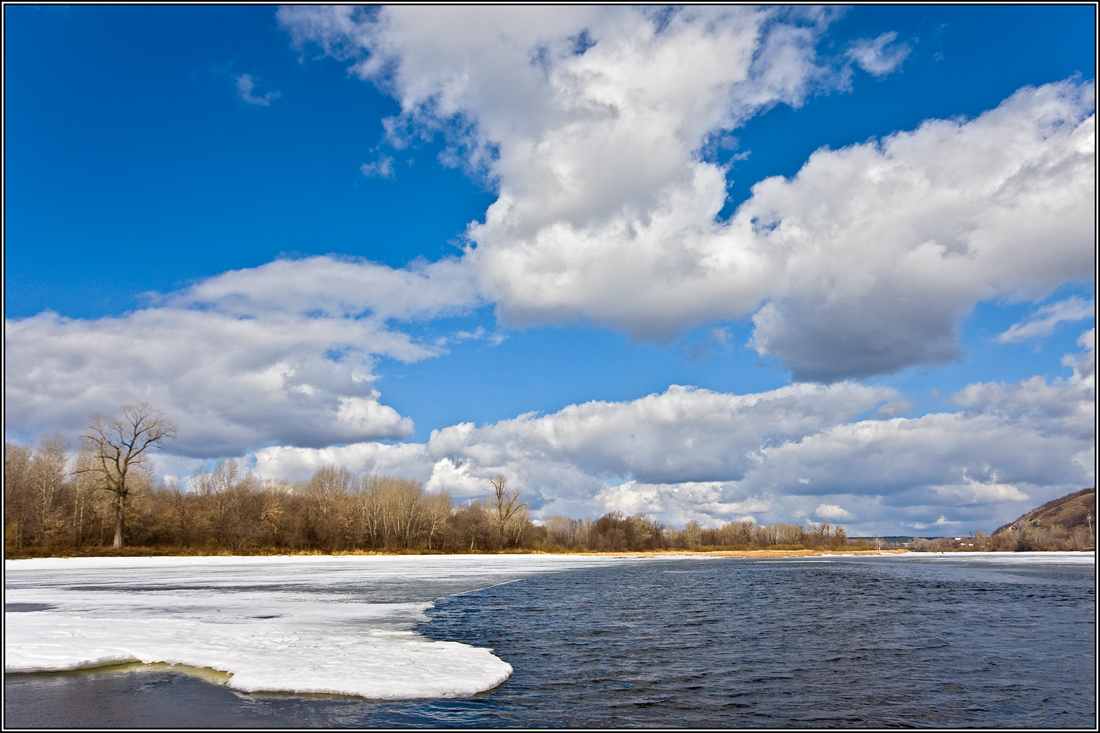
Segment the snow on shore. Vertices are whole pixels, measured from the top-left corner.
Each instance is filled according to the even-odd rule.
[[[540,574],[638,561],[646,556],[538,555],[452,555],[448,556],[293,556],[255,557],[57,558],[5,561],[5,671],[10,673],[83,669],[130,662],[175,664],[228,672],[228,687],[243,692],[325,693],[388,699],[466,696],[495,687],[510,677],[512,667],[487,649],[426,639],[414,630],[438,598]],[[858,558],[862,561],[999,565],[1060,563],[1095,564],[1095,553],[965,553],[887,554]],[[787,562],[851,560],[849,555],[787,558]],[[714,555],[696,554],[691,559],[721,559]]]
[[[228,672],[228,687],[243,692],[332,693],[383,699],[467,696],[497,686],[509,677],[513,668],[487,649],[425,639],[413,629],[437,598],[538,574],[604,565],[626,560],[602,557],[517,555],[511,556],[364,556],[63,558],[5,561],[5,672],[63,671],[130,662],[179,664]]]
[[[1057,564],[1062,565],[1087,565],[1095,563],[1095,551],[1056,551],[1024,552],[954,551],[952,552],[911,552],[900,554],[876,556],[887,560],[913,562],[962,563],[1011,566],[1015,565]],[[842,555],[823,555],[820,557],[845,557]]]

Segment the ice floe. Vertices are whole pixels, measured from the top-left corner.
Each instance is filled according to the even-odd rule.
[[[5,561],[5,672],[64,671],[130,662],[163,663],[228,672],[227,686],[241,692],[329,693],[382,699],[466,696],[495,687],[510,677],[512,667],[489,650],[452,642],[432,641],[414,630],[437,598],[539,574],[602,565],[623,559],[576,556],[343,556],[99,558],[45,559]]]

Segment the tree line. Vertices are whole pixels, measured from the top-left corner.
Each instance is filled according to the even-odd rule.
[[[690,521],[683,529],[669,528],[647,515],[610,512],[595,520],[553,516],[536,525],[518,487],[510,487],[502,474],[489,480],[484,497],[456,503],[447,491],[426,492],[420,480],[353,473],[335,465],[322,466],[307,482],[263,481],[237,460],[223,460],[186,480],[157,481],[147,465],[148,452],[176,433],[175,425],[152,406],[144,404],[125,406],[118,417],[92,416],[77,454],[68,453],[63,435],[46,436],[36,450],[8,442],[5,447],[4,480],[5,553],[7,557],[31,554],[91,553],[128,546],[152,552],[176,553],[395,552],[483,552],[509,550],[566,552],[695,549],[839,548],[849,544],[844,528],[826,523],[757,525],[752,522],[731,523],[714,530]]]
[[[825,523],[812,525],[733,523],[711,530],[691,521],[683,529],[669,528],[647,515],[610,512],[595,520],[555,515],[536,525],[518,487],[511,488],[503,475],[490,479],[484,497],[456,503],[447,491],[427,492],[418,480],[356,473],[333,465],[322,467],[306,482],[263,481],[236,460],[224,460],[186,481],[157,482],[144,468],[127,476],[125,544],[135,550],[170,553],[253,553],[386,551],[391,552],[489,552],[505,550],[561,552],[844,547],[848,542],[843,528]],[[59,437],[47,438],[37,450],[9,443],[5,451],[5,554],[10,557],[30,554],[91,553],[115,546],[119,493],[104,487],[102,478],[83,468],[93,460],[86,454],[66,457]]]
[[[952,552],[985,551],[1020,552],[1031,551],[1078,551],[1095,549],[1094,532],[1082,526],[1069,528],[1057,525],[1049,527],[1029,525],[1020,525],[990,535],[979,531],[971,533],[966,537],[916,538],[909,543],[909,549],[919,552]]]
[[[189,478],[185,485],[176,480],[157,482],[146,463],[151,451],[176,434],[176,425],[155,407],[144,403],[122,406],[119,416],[92,415],[76,454],[69,454],[63,434],[45,436],[37,449],[6,442],[4,468],[5,556],[101,552],[108,546],[120,551],[126,544],[153,553],[420,552],[484,552],[508,550],[563,552],[603,551],[887,548],[898,546],[878,540],[850,542],[844,527],[827,523],[758,525],[749,520],[706,529],[693,520],[677,530],[641,513],[629,516],[614,510],[595,520],[555,515],[536,525],[518,487],[510,487],[503,474],[490,478],[484,497],[456,504],[447,491],[426,493],[421,482],[412,479],[352,474],[348,469],[328,464],[302,483],[262,480],[236,460],[223,460]],[[988,535],[978,531],[967,538],[914,539],[907,547],[917,551],[1068,550],[1094,547],[1091,522],[1088,529],[1019,525]]]

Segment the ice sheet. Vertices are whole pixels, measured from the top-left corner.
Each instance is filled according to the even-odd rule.
[[[517,555],[513,556],[352,556],[332,557],[84,558],[5,561],[5,672],[60,671],[130,662],[179,664],[228,672],[228,687],[243,692],[332,693],[380,699],[466,696],[494,687],[507,679],[513,668],[488,650],[451,642],[430,641],[413,630],[437,598],[537,574],[630,561],[606,557]]]

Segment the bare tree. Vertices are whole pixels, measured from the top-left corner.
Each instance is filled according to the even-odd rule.
[[[59,496],[66,487],[66,473],[65,437],[59,433],[42,437],[39,449],[31,460],[29,478],[36,505],[36,515],[40,543],[50,543],[55,541],[64,533],[66,520],[59,511],[58,502]]]
[[[237,551],[258,532],[252,521],[248,511],[253,508],[257,514],[262,510],[255,505],[260,483],[252,473],[235,459],[223,459],[218,461],[213,472],[200,472],[193,479],[199,497],[204,498],[215,543],[229,546],[233,551]]]
[[[132,487],[128,480],[132,471],[143,464],[149,455],[149,450],[176,435],[176,424],[159,410],[146,402],[122,406],[120,417],[105,417],[97,413],[91,416],[86,433],[81,437],[92,454],[92,463],[80,471],[96,474],[101,488],[114,494],[115,524],[113,547],[117,549],[124,547],[124,520],[128,496]]]
[[[33,515],[33,497],[31,489],[30,470],[34,454],[30,448],[18,444],[6,442],[4,454],[4,478],[3,482],[4,504],[4,532],[5,552],[21,548],[28,541]]]
[[[338,549],[345,539],[352,518],[347,510],[347,506],[353,499],[353,492],[357,490],[360,481],[346,468],[327,463],[314,474],[305,487],[305,495],[307,499],[307,518],[312,537],[319,547],[330,553]]]
[[[522,490],[518,488],[510,490],[507,487],[507,479],[503,474],[499,474],[490,479],[492,497],[490,510],[493,522],[497,530],[501,546],[506,547],[518,545],[529,515],[524,504],[518,500]]]
[[[442,532],[453,512],[450,494],[446,488],[441,488],[439,492],[425,495],[422,500],[427,536],[427,549],[432,550],[433,539]]]
[[[577,542],[578,522],[564,515],[555,515],[546,519],[543,524],[547,534],[547,541],[553,545],[559,545],[566,549],[572,549]]]
[[[423,494],[421,482],[410,479],[393,479],[384,495],[387,518],[391,525],[390,535],[398,547],[409,548],[413,546],[420,531],[423,515],[421,508]]]
[[[692,550],[697,548],[701,543],[702,526],[695,520],[690,520],[680,532],[680,543],[684,549]]]

